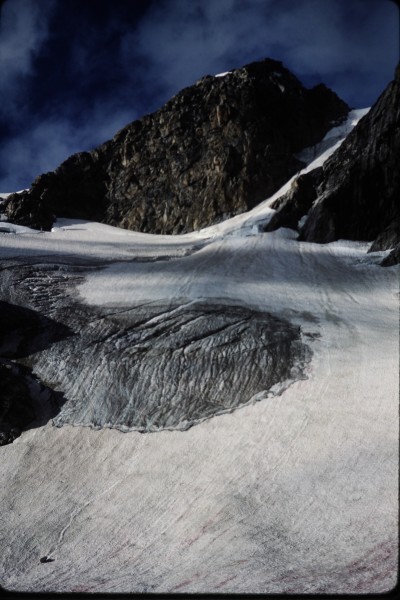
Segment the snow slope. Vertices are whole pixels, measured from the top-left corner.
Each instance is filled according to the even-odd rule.
[[[265,310],[301,326],[303,337],[313,353],[306,380],[297,381],[282,394],[205,421],[185,432],[169,431],[147,434],[66,426],[59,429],[49,424],[27,431],[11,445],[0,447],[0,496],[3,516],[0,525],[0,583],[8,589],[32,591],[230,593],[381,593],[396,584],[398,543],[398,436],[399,292],[397,267],[383,268],[377,265],[384,253],[366,254],[369,244],[344,241],[323,245],[296,242],[294,232],[285,228],[271,233],[258,233],[258,226],[271,214],[270,199],[252,211],[198,233],[175,237],[160,237],[118,230],[104,225],[60,220],[52,233],[0,234],[0,256],[5,260],[102,261],[104,268],[89,271],[77,289],[82,301],[96,306],[129,307],[151,300],[213,299]],[[42,555],[55,559],[41,564]]]

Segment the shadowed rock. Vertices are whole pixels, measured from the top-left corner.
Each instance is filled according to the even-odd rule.
[[[381,265],[386,267],[393,266],[400,263],[400,242],[390,253],[389,255],[382,260]]]
[[[10,358],[21,358],[42,350],[52,344],[72,334],[71,330],[66,326],[49,318],[39,312],[26,307],[13,304],[4,301],[0,301],[0,356]]]
[[[17,366],[0,360],[0,445],[4,445],[11,442],[20,435],[21,429],[35,418],[35,413],[31,393],[29,389],[28,381],[21,369]]]
[[[395,77],[365,117],[361,119],[339,148],[324,164],[321,183],[318,188],[318,198],[311,209],[305,224],[300,231],[299,240],[324,243],[340,239],[368,241],[376,240],[370,251],[390,249],[400,242],[400,152],[400,67],[397,66]]]
[[[68,327],[49,318],[32,309],[0,300],[0,358],[0,376],[0,445],[10,443],[19,436],[23,428],[35,421],[41,425],[55,415],[59,409],[61,396],[41,385],[27,366],[11,362],[8,358],[19,359],[28,357],[42,351],[49,346],[71,335],[71,331]]]
[[[21,433],[23,429],[41,426],[57,414],[63,401],[62,395],[55,393],[47,387],[41,384],[28,367],[0,359],[0,446],[13,442]]]
[[[375,104],[322,167],[299,176],[294,182],[290,190],[275,201],[272,207],[277,211],[265,227],[264,231],[272,231],[280,227],[288,227],[298,230],[301,217],[307,215],[305,222],[300,228],[299,241],[326,243],[341,239],[372,241],[370,252],[395,248],[400,242],[400,171],[398,167],[400,160],[400,66],[396,71],[395,80],[391,82]],[[394,251],[381,265],[388,266],[399,261],[398,252]]]
[[[310,209],[317,196],[317,187],[321,180],[323,169],[319,167],[306,174],[298,176],[294,181],[289,191],[274,202],[270,207],[277,211],[264,228],[265,232],[273,231],[281,227],[287,227],[297,230],[299,221]]]

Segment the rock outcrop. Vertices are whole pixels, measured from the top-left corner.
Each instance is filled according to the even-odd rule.
[[[392,250],[389,254],[389,255],[384,258],[380,264],[385,267],[393,266],[400,263],[400,244],[399,242]]]
[[[0,446],[10,443],[20,435],[22,428],[34,420],[35,416],[34,404],[31,391],[29,387],[29,380],[26,374],[22,368],[13,364],[9,361],[0,360],[0,379],[1,383],[0,398]]]
[[[349,107],[323,84],[307,90],[279,61],[267,59],[235,70],[222,77],[207,76],[179,93],[158,111],[128,125],[110,141],[92,151],[73,155],[54,171],[38,177],[28,191],[10,196],[5,203],[7,218],[13,222],[38,228],[51,229],[55,216],[85,218],[144,232],[175,234],[198,229],[250,209],[274,192],[303,165],[294,155],[302,149],[318,142],[332,125],[348,113]]]
[[[320,173],[311,172],[300,177],[294,190],[278,201],[274,207],[279,210],[266,229],[271,230],[283,225],[291,226],[308,212],[308,218],[300,230],[299,240],[324,243],[340,239],[373,241],[370,251],[385,250],[396,247],[400,242],[400,68],[398,67],[394,78],[371,109],[348,136],[339,148],[324,164]],[[392,260],[396,260],[397,252],[392,255]]]
[[[14,361],[20,359],[22,364],[28,356],[39,353],[49,346],[71,335],[71,330],[65,325],[56,322],[37,311],[5,301],[0,300],[0,446],[10,443],[18,436],[25,427],[32,426],[33,421],[39,425],[57,414],[60,404],[60,395],[40,383],[34,375],[28,365],[20,364]],[[6,273],[0,280],[10,280],[10,273]]]
[[[297,230],[299,226],[299,221],[308,211],[317,197],[317,188],[322,179],[323,171],[322,167],[318,167],[308,173],[300,175],[295,178],[288,192],[276,200],[271,206],[276,211],[264,228],[264,232],[273,231],[281,227],[285,227]]]
[[[62,394],[55,392],[39,380],[28,367],[13,361],[0,358],[0,380],[1,384],[0,395],[0,446],[11,443],[21,434],[23,430],[41,426],[58,414],[64,401]]]

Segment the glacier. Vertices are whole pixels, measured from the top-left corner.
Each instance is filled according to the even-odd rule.
[[[74,338],[50,339],[28,361],[39,380],[66,394],[58,414],[25,429],[13,443],[0,447],[1,503],[3,518],[0,524],[0,584],[13,591],[153,593],[378,593],[390,590],[397,581],[398,547],[398,436],[399,292],[397,267],[378,266],[386,252],[367,253],[370,243],[339,240],[328,244],[297,242],[295,232],[287,228],[264,234],[261,229],[274,212],[269,205],[289,188],[291,182],[251,211],[200,231],[180,236],[160,236],[131,232],[96,223],[59,219],[51,233],[13,226],[16,234],[0,233],[2,300],[18,304],[24,297],[49,319],[65,315],[63,326],[84,331],[106,324],[104,345],[96,336],[92,356],[72,348]],[[96,408],[91,402],[100,386],[108,403],[104,365],[110,378],[121,366],[117,359],[129,341],[120,332],[137,335],[138,320],[151,336],[168,315],[167,337],[189,325],[186,347],[205,349],[200,337],[227,325],[218,321],[222,313],[229,316],[234,344],[228,362],[217,369],[208,398],[214,404],[225,392],[217,387],[227,370],[241,398],[232,404],[233,389],[228,390],[221,406],[211,414],[185,412],[180,423],[172,409],[162,427],[158,416],[152,427],[111,420],[96,427]],[[296,349],[283,356],[286,368],[267,390],[260,375],[259,387],[246,389],[244,373],[251,373],[257,361],[251,353],[266,331],[266,344],[278,327],[282,334],[277,342]],[[308,152],[310,170],[324,161],[364,112],[350,116],[346,127],[331,134],[320,147]],[[146,364],[149,373],[146,385],[150,395],[169,386],[162,382],[162,357],[151,356]],[[199,377],[194,383],[201,399],[208,384]],[[180,399],[187,401],[189,380],[183,378]],[[178,355],[176,368],[183,375],[185,364]],[[227,340],[210,336],[216,347]],[[94,377],[90,367],[96,359],[99,366]],[[81,391],[88,403],[81,412]],[[251,324],[242,337],[244,321]],[[143,349],[143,337],[136,342]]]

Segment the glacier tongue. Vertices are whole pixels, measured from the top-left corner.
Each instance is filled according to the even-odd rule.
[[[232,410],[257,398],[264,397],[273,387],[274,393],[288,385],[288,381],[304,377],[304,366],[311,353],[300,340],[300,330],[287,322],[266,313],[258,313],[242,307],[196,302],[177,306],[153,305],[134,307],[102,320],[101,326],[84,327],[76,338],[54,353],[45,353],[35,368],[49,380],[58,380],[68,399],[53,422],[57,425],[75,424],[99,427],[115,427],[122,430],[157,431],[164,429],[185,429],[207,418]]]
[[[14,442],[0,448],[1,506],[5,518],[0,520],[0,581],[7,589],[38,592],[201,593],[382,593],[395,586],[398,569],[398,280],[395,268],[379,269],[380,253],[365,254],[370,244],[340,241],[324,245],[296,242],[293,229],[260,234],[257,226],[273,212],[267,201],[253,211],[198,233],[172,238],[137,234],[91,223],[62,221],[52,234],[16,229],[17,235],[1,234],[1,298],[51,318],[39,342],[33,326],[31,340],[8,337],[8,350],[37,347],[37,353],[17,359],[69,394],[59,400],[56,428],[44,418],[29,426]],[[129,421],[139,371],[145,382],[137,422]],[[199,363],[207,375],[203,379],[196,373],[197,403],[188,376]],[[156,434],[119,433],[128,428],[165,428]],[[170,356],[168,382],[162,376],[163,355]],[[156,399],[161,392],[170,397],[164,413]],[[272,364],[278,369],[278,384],[267,377]],[[128,386],[134,391],[132,404],[126,403]],[[197,423],[186,431],[165,431]],[[103,428],[67,426],[78,422]],[[240,400],[231,382],[244,392]],[[278,361],[289,360],[284,370]]]
[[[83,306],[71,290],[81,279],[79,267],[35,263],[6,271],[7,286],[20,303],[29,303],[34,310],[1,303],[8,308],[3,326],[13,329],[2,345],[16,356],[25,356],[24,360],[45,383],[63,394],[59,410],[53,421],[58,426],[68,424],[118,428],[123,431],[158,431],[164,429],[185,429],[208,418],[234,409],[271,393],[275,394],[287,387],[290,382],[305,377],[304,369],[312,354],[300,338],[300,329],[284,319],[225,301],[209,300],[148,302],[137,305],[132,301],[127,307],[104,308]],[[15,319],[23,320],[19,332],[7,316],[8,312]]]
[[[212,384],[196,379],[199,390],[214,401],[217,377],[238,380],[241,370],[261,385],[240,381],[245,398],[260,398],[255,391],[266,388],[264,371],[257,372],[257,362],[268,369],[275,347],[292,349],[295,370],[299,351],[307,359],[303,338],[312,349],[312,361],[302,370],[288,374],[295,380],[283,394],[209,418],[185,431],[161,431],[150,435],[105,428],[39,425],[27,430],[11,444],[0,447],[0,501],[5,518],[0,520],[0,583],[8,589],[53,592],[286,593],[380,593],[395,585],[397,570],[398,526],[398,287],[395,269],[376,267],[376,256],[365,253],[369,245],[342,241],[324,245],[298,243],[292,230],[215,240],[186,256],[181,254],[202,238],[193,235],[176,239],[139,235],[91,224],[63,224],[63,230],[39,235],[28,232],[1,238],[3,301],[19,303],[64,326],[57,331],[74,335],[42,338],[39,353],[28,358],[38,374],[68,388],[68,402],[60,402],[57,420],[93,422],[107,410],[108,381],[124,369],[120,355],[129,357],[123,385],[133,384],[131,375],[139,368],[129,355],[131,347],[138,356],[142,347],[149,394],[165,386],[147,336],[153,335],[159,348],[174,355],[172,361],[185,384],[185,362],[197,347]],[[91,375],[90,360],[95,361],[106,391],[97,411],[99,381]],[[256,337],[267,343],[259,356],[253,354]],[[213,374],[206,347],[220,359]],[[86,404],[75,405],[79,386],[85,393]],[[184,384],[178,391],[185,410],[188,400]],[[229,394],[224,393],[224,408],[233,404]],[[227,317],[223,326],[219,313],[222,304]],[[170,417],[179,415],[170,402]],[[158,424],[163,417],[153,404]],[[232,346],[223,345],[228,332]],[[187,342],[183,349],[176,348],[180,340]],[[269,392],[280,393],[280,383]]]

